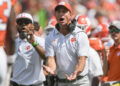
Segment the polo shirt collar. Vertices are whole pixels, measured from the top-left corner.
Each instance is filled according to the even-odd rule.
[[[76,26],[74,32],[73,30],[72,34],[76,34],[80,32],[85,32],[83,30]],[[55,34],[60,34],[60,33],[57,29],[56,27],[54,30]]]
[[[54,31],[56,35],[59,34],[61,33],[57,30],[56,26],[54,30]]]
[[[23,42],[21,41],[27,42],[27,39],[21,39],[20,37],[18,38],[19,42]]]
[[[83,30],[76,26],[74,32],[73,30],[72,34],[76,34],[80,32],[85,32]]]

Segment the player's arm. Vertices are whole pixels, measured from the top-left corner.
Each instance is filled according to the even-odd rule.
[[[43,66],[47,72],[53,75],[55,75],[55,73],[54,73],[56,69],[56,64],[55,53],[54,48],[52,42],[53,42],[52,37],[53,39],[53,34],[49,34],[46,38],[45,44],[46,56],[47,60],[46,61],[46,65],[48,66],[43,65]]]
[[[14,42],[15,38],[15,13],[13,8],[11,8],[10,16],[9,16],[7,24],[7,29],[5,43],[5,50],[8,56],[9,55],[13,55],[15,51],[15,40]]]
[[[79,56],[78,58],[78,62],[75,68],[75,70],[69,77],[66,73],[66,78],[71,81],[72,80],[73,80],[84,70],[86,62],[86,56]]]
[[[79,74],[80,73],[84,70],[84,69],[86,62],[86,56],[82,56],[78,57],[78,62],[75,69],[75,72],[78,76]]]
[[[47,57],[47,66],[43,65],[43,67],[48,73],[52,75],[57,75],[55,74],[56,66],[55,57],[54,56],[51,56]]]
[[[87,61],[86,61],[89,54],[89,43],[87,35],[83,32],[81,33],[79,33],[76,37],[78,46],[76,47],[77,51],[76,49],[77,55],[78,56],[77,59],[78,62],[77,63],[74,71],[70,76],[66,75],[66,77],[68,80],[72,80],[76,79],[76,77],[82,73],[85,67]]]
[[[47,60],[47,64],[54,72],[56,70],[56,66],[55,57],[53,56],[49,56]]]
[[[83,70],[84,70],[86,62],[87,56],[88,58],[89,50],[89,43],[87,35],[84,33],[80,33],[78,37],[80,37],[76,39],[78,39],[78,45],[77,52],[78,58],[77,56],[78,60],[77,59],[78,62],[76,66],[75,73],[76,71],[78,76]]]
[[[46,59],[45,54],[45,50],[39,45],[38,44],[35,48],[37,51],[40,57],[45,60]]]
[[[28,30],[29,30],[27,34],[29,35],[26,37],[26,38],[29,43],[31,43],[38,53],[40,57],[41,58],[45,60],[46,59],[45,55],[45,51],[41,45],[39,45],[39,43],[35,41],[34,33],[32,29],[31,31],[30,28],[33,28],[34,30],[34,27],[32,27],[33,25],[31,27],[31,24],[30,24],[24,28],[29,28]],[[31,37],[28,37],[29,36]],[[41,41],[42,41],[42,40],[41,39]],[[29,26],[30,26],[30,27],[29,27]]]
[[[109,67],[108,58],[107,52],[104,48],[104,57],[103,64],[103,68],[104,76],[108,76],[107,75]]]

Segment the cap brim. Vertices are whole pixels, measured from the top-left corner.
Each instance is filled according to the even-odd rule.
[[[19,18],[15,20],[17,21],[15,22],[21,21],[19,20],[25,19],[31,21],[32,24],[32,20],[28,18]]]
[[[113,28],[118,28],[116,26],[112,25],[111,26],[110,24],[109,29],[115,27]]]
[[[59,5],[57,6],[56,6],[55,10],[56,12],[59,8],[63,7],[67,9],[67,10],[71,12],[68,8],[63,5]]]

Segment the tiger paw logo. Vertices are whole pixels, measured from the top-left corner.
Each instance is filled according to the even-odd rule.
[[[7,21],[7,16],[5,14],[5,10],[8,9],[8,3],[7,2],[3,2],[1,6],[0,4],[0,19],[2,19],[2,23],[6,23]]]
[[[71,42],[75,42],[76,40],[76,38],[71,38]]]
[[[28,46],[27,45],[26,50],[30,50],[30,46]]]

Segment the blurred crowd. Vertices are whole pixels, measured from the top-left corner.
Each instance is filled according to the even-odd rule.
[[[87,15],[88,19],[89,17],[92,23],[93,22],[95,23],[91,25],[94,27],[96,27],[98,23],[103,23],[108,24],[112,21],[118,19],[120,19],[119,11],[120,9],[120,0],[43,0],[45,1],[41,0],[17,0],[17,1],[14,7],[16,14],[16,15],[21,12],[26,12],[24,11],[31,13],[34,19],[34,20],[38,21],[41,25],[43,29],[44,29],[47,24],[49,19],[54,16],[54,8],[57,4],[58,2],[62,1],[66,1],[70,3],[72,7],[73,10],[74,8],[73,13],[75,15],[79,14],[83,14]],[[101,17],[100,18],[96,18],[97,15]],[[99,21],[101,22],[98,22]]]
[[[71,6],[73,10],[74,9],[72,13],[73,13],[73,18],[74,18],[78,15],[85,15],[90,21],[88,25],[89,25],[91,29],[90,30],[91,36],[97,37],[101,39],[104,43],[105,47],[106,46],[112,45],[109,43],[109,44],[105,42],[108,41],[110,39],[108,29],[109,23],[115,20],[119,20],[120,18],[119,11],[120,13],[120,0],[43,0],[45,1],[41,0],[17,0],[15,5],[14,7],[16,15],[22,12],[26,12],[30,13],[33,17],[34,21],[37,21],[40,25],[42,29],[39,31],[41,35],[45,30],[47,27],[48,29],[47,25],[48,25],[50,20],[54,17],[54,9],[58,2],[63,1],[69,2]],[[111,40],[110,40],[111,42],[113,41]]]

